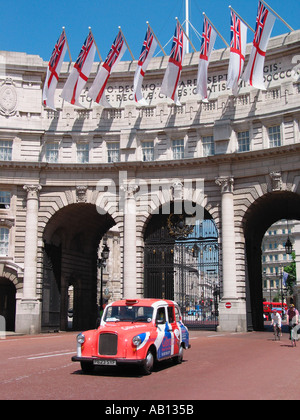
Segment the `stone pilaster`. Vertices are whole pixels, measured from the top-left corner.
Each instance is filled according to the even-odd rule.
[[[223,283],[222,288],[223,292],[219,307],[220,320],[219,325],[219,330],[226,331],[239,331],[246,330],[245,302],[239,299],[237,295],[236,255],[235,238],[234,196],[234,179],[232,176],[216,177],[216,184],[221,187],[221,212],[222,234],[222,263]]]
[[[135,298],[137,292],[136,288],[137,270],[136,271],[137,261],[136,254],[137,256],[136,241],[136,205],[135,194],[138,188],[136,184],[125,183],[120,187],[124,194],[124,224],[123,257],[123,298]]]
[[[26,333],[35,333],[40,332],[41,303],[37,298],[36,292],[37,274],[37,256],[38,234],[38,220],[39,198],[39,191],[43,188],[39,185],[25,185],[24,189],[27,193],[26,224],[25,239],[24,262],[24,272],[23,295],[21,299],[17,301],[16,331]]]

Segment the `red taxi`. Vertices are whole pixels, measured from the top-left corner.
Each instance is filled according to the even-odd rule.
[[[179,307],[175,302],[169,300],[147,299],[128,299],[114,302],[107,305],[103,314],[99,328],[81,333],[77,337],[77,356],[72,357],[72,361],[81,363],[81,367],[84,372],[91,372],[95,366],[104,366],[133,365],[140,366],[145,374],[150,374],[156,361],[172,359],[177,363],[182,363],[184,349],[190,348],[188,329],[183,325]]]

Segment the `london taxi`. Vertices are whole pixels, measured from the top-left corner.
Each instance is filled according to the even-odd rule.
[[[188,330],[183,324],[179,307],[174,301],[154,299],[123,299],[107,305],[103,314],[99,328],[81,333],[77,337],[77,356],[72,357],[72,361],[81,363],[81,369],[85,372],[92,372],[95,366],[113,366],[128,365],[139,366],[146,375],[151,374],[155,362],[171,359],[176,363],[182,363],[184,349],[190,348]]]

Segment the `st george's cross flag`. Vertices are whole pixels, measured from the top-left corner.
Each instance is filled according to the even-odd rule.
[[[230,57],[228,73],[227,88],[231,88],[234,95],[237,96],[238,92],[238,87],[240,78],[241,78],[244,67],[247,41],[247,27],[236,14],[234,11],[231,11],[231,36],[230,53]]]
[[[186,51],[187,47],[187,38],[178,20],[177,22],[172,47],[167,68],[164,77],[161,88],[161,93],[172,99],[176,104],[177,106],[181,106],[181,105],[178,99],[177,89],[182,69],[182,65]]]
[[[264,66],[265,58],[267,47],[276,18],[267,8],[261,1],[259,1],[257,17],[256,22],[256,29],[254,37],[253,44],[248,64],[244,73],[242,79],[249,84],[257,89],[266,90],[264,82]]]
[[[43,105],[47,108],[51,109],[56,110],[54,103],[54,96],[55,92],[58,82],[59,76],[64,59],[67,49],[67,44],[65,30],[63,30],[61,34],[56,43],[51,56],[48,64],[46,77],[43,90]]]
[[[80,94],[86,83],[90,74],[94,60],[96,51],[96,47],[94,41],[92,33],[90,32],[85,41],[81,49],[75,64],[66,82],[62,92],[61,97],[71,104],[81,106],[78,101]]]
[[[202,44],[200,50],[200,54],[198,67],[197,86],[197,92],[201,97],[202,100],[207,101],[208,94],[207,89],[208,67],[211,54],[213,50],[217,35],[217,33],[212,26],[206,17],[204,17],[203,29],[202,40]]]
[[[152,31],[150,27],[148,27],[145,38],[142,48],[134,78],[134,89],[135,101],[139,104],[143,106],[148,106],[148,102],[144,98],[142,92],[142,85],[145,74],[149,63],[155,51],[157,46],[157,42]]]
[[[88,92],[88,96],[96,102],[106,107],[110,107],[110,105],[106,98],[104,92],[111,73],[116,66],[119,62],[124,54],[127,48],[121,29],[120,29],[112,45],[107,57],[105,61],[101,66],[93,83],[91,87]]]

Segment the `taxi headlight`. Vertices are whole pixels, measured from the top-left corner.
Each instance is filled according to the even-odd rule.
[[[80,334],[79,333],[77,337],[77,341],[79,344],[83,344],[85,341],[85,336],[81,333]]]
[[[133,337],[132,341],[133,345],[137,347],[142,343],[142,338],[141,340],[140,336],[136,336],[134,337]]]

